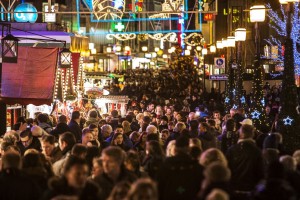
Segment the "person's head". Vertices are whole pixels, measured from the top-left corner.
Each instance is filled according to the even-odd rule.
[[[228,167],[223,164],[219,162],[214,162],[205,167],[204,174],[206,181],[208,181],[210,183],[227,182],[230,180],[231,174],[230,169],[229,171]]]
[[[75,121],[79,121],[80,119],[80,112],[78,111],[73,111],[71,117],[71,119]]]
[[[153,125],[148,125],[146,129],[147,134],[157,134],[158,132],[157,127]]]
[[[112,132],[113,131],[112,127],[108,124],[106,124],[102,126],[101,129],[101,133],[104,139],[108,138]]]
[[[182,135],[180,136],[176,139],[175,146],[175,152],[176,154],[183,153],[188,153],[189,149],[189,139],[186,135]]]
[[[190,112],[188,116],[188,120],[191,121],[196,119],[196,113],[194,112]]]
[[[60,115],[58,118],[58,123],[65,123],[66,125],[67,121],[67,117],[64,115]]]
[[[117,110],[113,110],[111,111],[111,115],[113,118],[117,118],[118,116],[118,111]]]
[[[115,146],[119,145],[122,145],[124,140],[123,135],[122,133],[114,133],[111,143],[113,145],[117,145]]]
[[[71,155],[75,156],[82,159],[85,159],[87,154],[87,147],[82,144],[75,144],[72,149],[71,151]]]
[[[160,119],[160,124],[165,125],[169,124],[168,123],[168,119],[167,116],[161,116]]]
[[[254,127],[251,125],[245,124],[241,126],[239,130],[239,135],[240,139],[249,139],[253,138],[254,134]]]
[[[139,137],[140,135],[137,131],[133,131],[130,135],[129,137],[130,139],[134,144],[138,142],[139,141]]]
[[[166,150],[166,156],[169,157],[175,156],[175,145],[176,141],[175,140],[171,140],[168,144]]]
[[[226,128],[226,131],[234,131],[236,126],[235,123],[234,119],[228,119],[226,122],[226,126],[225,124]]]
[[[199,131],[200,133],[204,133],[208,131],[209,129],[209,125],[205,122],[201,122],[199,125]]]
[[[116,183],[111,192],[110,195],[107,200],[110,200],[125,199],[128,192],[131,186],[131,184],[127,181],[121,181],[117,183]]]
[[[300,150],[296,150],[293,154],[293,158],[295,159],[297,166],[300,166]]]
[[[98,136],[99,130],[97,125],[92,123],[93,124],[90,124],[88,128],[92,133],[94,137],[94,139],[98,139]]]
[[[35,125],[36,126],[32,126],[31,129],[32,135],[36,137],[41,137],[46,134],[48,134],[44,129],[39,126]]]
[[[89,168],[88,170],[88,165],[84,159],[75,156],[71,156],[67,159],[64,170],[64,175],[66,179],[69,186],[75,189],[82,189],[85,185],[87,180],[88,174]]]
[[[231,108],[230,111],[230,116],[233,117],[237,112],[237,110],[233,108]]]
[[[151,112],[154,111],[155,106],[154,103],[150,103],[147,108],[147,110]]]
[[[143,116],[143,123],[148,124],[150,124],[151,120],[150,116]]]
[[[42,149],[42,153],[45,154],[45,155],[50,157],[52,152],[55,147],[55,137],[52,135],[44,135],[43,137],[42,135],[41,143]]]
[[[22,169],[31,168],[36,168],[34,167],[42,168],[44,167],[43,164],[42,158],[40,153],[38,151],[36,151],[31,152],[24,154],[23,160]]]
[[[189,141],[189,147],[197,146],[197,147],[201,149],[202,152],[202,147],[201,140],[197,138],[190,138]]]
[[[167,139],[170,135],[170,133],[168,129],[163,129],[161,132],[161,139],[163,142],[164,144],[167,140]]]
[[[216,128],[216,121],[213,119],[209,119],[208,118],[207,123],[211,128]]]
[[[182,113],[178,112],[175,118],[177,121],[178,122],[182,122],[183,120],[182,121],[183,118]]]
[[[168,107],[166,109],[166,113],[167,115],[171,115],[172,113],[172,109]]]
[[[134,116],[136,116],[140,113],[139,112],[138,108],[136,108],[133,110]]]
[[[189,126],[190,130],[197,130],[199,125],[198,121],[196,120],[192,120],[189,122],[190,128]]]
[[[88,114],[89,119],[90,118],[93,118],[98,119],[98,114],[96,110],[90,110]]]
[[[227,194],[224,190],[218,189],[213,189],[208,195],[206,199],[207,200],[230,200],[230,198],[228,194],[228,192]]]
[[[127,198],[129,200],[157,200],[158,198],[158,193],[156,184],[150,179],[138,179],[132,186],[128,193]]]
[[[163,150],[161,146],[158,141],[152,140],[148,142],[147,141],[146,148],[146,153],[147,155],[158,156],[162,156],[164,155]]]
[[[94,136],[92,131],[88,128],[84,128],[86,129],[83,129],[82,134],[82,144],[86,146],[88,145],[88,143],[94,140]]]
[[[101,158],[94,158],[93,161],[92,171],[91,173],[93,177],[100,176],[103,172],[103,167]]]
[[[219,111],[214,111],[213,114],[213,119],[221,119],[221,115]]]
[[[208,149],[201,154],[200,160],[200,164],[205,167],[212,163],[217,161],[221,163],[226,166],[227,166],[228,163],[226,158],[222,152],[218,149],[214,148],[209,148],[211,149]]]
[[[279,159],[280,163],[282,163],[284,167],[285,170],[288,171],[295,171],[297,166],[297,164],[295,160],[292,156],[288,155],[283,155],[285,156],[281,156]]]
[[[118,125],[115,129],[114,133],[119,133],[123,134],[124,132],[123,126],[122,125]]]
[[[38,122],[39,124],[42,123],[47,123],[49,119],[47,115],[42,113],[40,113],[37,117]]]
[[[130,122],[126,120],[122,122],[122,126],[124,130],[124,133],[127,133],[133,131],[131,129]]]
[[[113,146],[109,146],[102,151],[101,158],[102,160],[104,173],[108,174],[109,175],[115,174],[119,174],[121,169],[121,167],[124,161],[125,155],[124,151],[121,148]]]
[[[175,125],[173,121],[169,121],[168,124],[168,129],[172,131],[174,130]]]
[[[19,154],[15,152],[10,152],[6,153],[2,156],[1,161],[2,161],[2,165],[1,169],[3,170],[10,169],[21,169],[21,158],[20,154]]]
[[[27,129],[23,131],[20,133],[20,141],[21,141],[23,146],[26,148],[32,143],[33,136],[32,135],[31,131]]]
[[[136,172],[140,170],[140,161],[139,154],[135,151],[131,150],[130,149],[127,153],[124,164],[125,164],[126,169],[133,172]]]
[[[59,137],[59,149],[60,147],[61,151],[66,151],[64,152],[71,150],[74,145],[75,145],[76,141],[74,134],[70,132],[66,132],[62,134]]]
[[[177,122],[175,126],[174,131],[180,133],[185,129],[186,129],[186,127],[185,123],[181,122]]]

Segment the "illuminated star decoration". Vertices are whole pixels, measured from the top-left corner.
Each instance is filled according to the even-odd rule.
[[[237,109],[237,107],[234,103],[233,108],[233,109]]]
[[[263,98],[261,101],[262,106],[265,106],[265,102]]]
[[[259,116],[262,114],[256,110],[251,113],[252,117],[252,119],[259,119]]]
[[[232,91],[234,96],[235,94],[236,96],[236,90],[235,89]]]
[[[245,101],[245,97],[243,95],[240,99],[241,103],[243,103],[244,105]]]
[[[284,124],[285,125],[292,125],[292,123],[293,119],[288,116],[284,119],[283,118]]]
[[[230,100],[227,96],[225,99],[225,103],[229,103]]]

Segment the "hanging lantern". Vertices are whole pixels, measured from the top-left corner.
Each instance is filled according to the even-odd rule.
[[[60,68],[70,68],[71,66],[71,51],[69,49],[65,48],[63,48],[59,53],[59,64]]]
[[[17,63],[18,57],[18,43],[19,39],[10,34],[7,35],[1,39],[2,47],[2,62],[5,63]]]

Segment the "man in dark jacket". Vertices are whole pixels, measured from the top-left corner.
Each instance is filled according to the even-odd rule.
[[[2,170],[0,173],[0,199],[7,200],[15,200],[19,199],[26,200],[30,200],[39,199],[41,195],[41,192],[36,184],[27,176],[21,171],[21,156],[16,153],[11,152],[3,155],[2,160]]]
[[[70,130],[74,135],[76,139],[77,143],[81,143],[81,135],[82,131],[79,124],[80,124],[80,112],[78,111],[73,111],[71,119],[68,125],[68,126]]]
[[[195,199],[196,196],[201,186],[203,178],[203,168],[199,165],[197,161],[193,160],[188,154],[189,138],[183,135],[176,138],[175,152],[176,152],[174,157],[167,158],[164,163],[159,172],[158,177],[158,183],[159,195],[161,200],[178,200]]]
[[[212,132],[210,126],[205,122],[201,122],[199,125],[199,132],[198,137],[201,141],[203,150],[204,151],[210,148],[216,148],[217,144],[217,140],[216,136]]]
[[[39,151],[40,152],[42,151],[41,144],[38,138],[33,136],[32,135],[31,131],[29,129],[25,129],[27,130],[21,132],[20,135],[20,141],[17,142],[17,145],[20,150],[22,156],[23,154],[24,156],[25,151],[29,149],[35,149]]]
[[[65,167],[64,174],[61,178],[53,179],[50,183],[50,189],[44,195],[43,200],[58,199],[65,197],[62,199],[71,199],[85,200],[87,199],[92,200],[96,200],[101,199],[101,194],[98,186],[95,184],[87,180],[88,176],[88,164],[82,159],[75,156],[71,156],[67,161]]]
[[[239,130],[239,140],[237,144],[228,149],[226,156],[228,160],[228,165],[231,171],[232,175],[231,183],[234,190],[240,193],[252,191],[257,183],[263,178],[263,162],[262,155],[260,149],[256,145],[254,140],[252,139],[254,134],[254,127],[247,124],[243,124]]]
[[[124,162],[125,157],[125,153],[121,148],[117,147],[110,146],[103,150],[102,153],[101,158],[102,160],[104,173],[99,176],[96,176],[94,180],[99,186],[102,190],[104,199],[108,199],[107,198],[110,194],[114,186],[118,183],[122,181],[128,181],[129,183],[133,183],[137,178],[134,174],[126,170],[123,164]]]
[[[57,141],[58,139],[60,134],[64,133],[65,132],[69,132],[71,131],[67,124],[67,117],[64,115],[60,115],[58,119],[58,123],[56,127],[50,132],[50,135],[53,135],[56,139]]]

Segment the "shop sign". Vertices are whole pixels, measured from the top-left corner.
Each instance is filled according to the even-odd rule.
[[[227,81],[228,79],[228,75],[224,74],[220,75],[211,75],[209,76],[209,80],[220,81]]]
[[[32,23],[36,22],[36,21],[38,17],[37,9],[31,4],[29,3],[21,3],[15,8],[14,13],[14,17],[15,21],[20,22],[28,22]]]
[[[215,57],[214,60],[214,64],[215,68],[224,69],[225,67],[225,58],[217,57]]]
[[[204,19],[203,17],[204,21],[213,21],[215,19],[214,14],[210,13],[205,13],[204,15]]]

